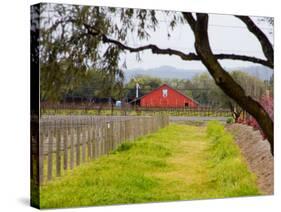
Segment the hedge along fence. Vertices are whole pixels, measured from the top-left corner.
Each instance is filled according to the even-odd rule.
[[[118,145],[126,141],[132,141],[137,138],[144,135],[155,132],[159,129],[164,127],[169,124],[168,116],[160,115],[162,116],[134,116],[136,117],[124,116],[46,116],[40,119],[39,148],[36,148],[37,143],[32,143],[32,161],[31,174],[32,178],[35,177],[36,173],[39,174],[39,184],[41,185],[51,180],[55,177],[62,176],[64,172],[75,167],[80,165],[80,164],[100,157],[107,154],[111,151],[117,148]],[[36,166],[36,149],[39,149],[39,164]],[[34,172],[35,166],[40,169]]]

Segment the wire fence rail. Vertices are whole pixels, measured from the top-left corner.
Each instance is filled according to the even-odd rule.
[[[224,117],[228,117],[232,116],[231,110],[227,108],[214,107],[208,106],[201,106],[196,108],[182,107],[150,107],[129,106],[127,105],[120,107],[113,107],[109,105],[83,104],[67,104],[62,103],[54,104],[49,104],[45,103],[41,105],[41,109],[43,114],[47,114],[52,115],[56,114],[75,115],[79,114],[96,115],[141,115],[139,116],[148,115],[153,115],[161,113],[165,113],[171,116],[201,116]]]
[[[69,170],[81,164],[98,158],[109,153],[117,148],[122,142],[130,142],[139,137],[155,132],[159,129],[169,125],[169,117],[164,115],[154,116],[60,116],[56,116],[45,116],[40,119],[39,142],[32,138],[32,150],[31,177],[34,178],[38,177],[39,185],[45,184],[56,177],[59,177]]]

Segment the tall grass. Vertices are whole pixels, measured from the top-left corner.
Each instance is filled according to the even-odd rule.
[[[244,160],[238,147],[234,142],[233,136],[230,133],[226,132],[223,125],[216,121],[212,121],[208,123],[207,130],[207,136],[211,139],[211,144],[209,148],[209,166],[211,167],[209,175],[211,180],[214,185],[224,188],[222,191],[224,195],[230,197],[235,196],[254,195],[259,194],[256,182],[256,176],[249,171],[245,161]]]

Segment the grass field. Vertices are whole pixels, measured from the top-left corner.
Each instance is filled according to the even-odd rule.
[[[41,187],[40,202],[42,208],[44,208],[120,204],[129,203],[155,202],[166,201],[229,197],[255,195],[261,194],[257,189],[255,176],[249,172],[247,167],[237,147],[234,143],[231,135],[225,132],[223,126],[215,122],[211,122],[208,127],[170,124],[170,126],[160,130],[156,133],[141,138],[132,143],[124,143],[116,150],[109,155],[82,165],[67,173],[61,178],[56,179],[48,184]]]

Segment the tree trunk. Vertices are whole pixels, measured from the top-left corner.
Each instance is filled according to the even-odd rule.
[[[235,82],[228,72],[226,72],[218,62],[216,58],[212,52],[209,42],[207,29],[208,29],[208,14],[197,14],[197,20],[194,28],[195,40],[195,46],[197,54],[200,56],[201,60],[208,70],[214,79],[216,83],[227,95],[233,99],[244,109],[256,119],[263,131],[267,137],[270,144],[272,156],[274,153],[273,125],[273,122],[270,117],[261,104],[245,94],[245,92],[239,84]]]

